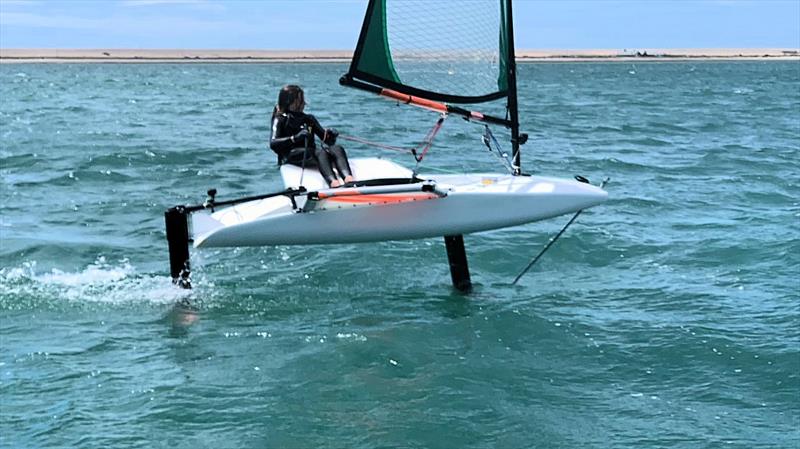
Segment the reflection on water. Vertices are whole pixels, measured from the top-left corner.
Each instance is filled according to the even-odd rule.
[[[177,302],[169,312],[167,316],[170,326],[169,336],[176,338],[185,337],[188,333],[190,327],[199,321],[200,317],[199,308],[190,298],[183,298]]]

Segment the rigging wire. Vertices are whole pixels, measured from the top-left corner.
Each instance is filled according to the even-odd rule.
[[[553,237],[549,241],[546,246],[542,249],[516,277],[512,283],[512,285],[516,285],[520,278],[529,271],[529,270],[544,254],[557,240],[577,218],[582,213],[583,209],[577,211],[564,227]],[[602,189],[608,182],[611,178],[605,178],[599,186]],[[586,178],[580,177],[578,181],[587,182]]]
[[[441,128],[447,115],[442,113],[436,123],[426,136],[423,142],[417,148],[417,149],[424,144],[425,145],[422,152],[419,156],[416,155],[416,151],[414,151],[414,156],[417,162],[414,168],[413,173],[413,177],[417,176],[419,167],[421,162],[425,156],[432,145],[433,140],[438,132]]]
[[[407,148],[389,145],[364,139],[359,137],[344,135],[338,135],[339,139],[356,142],[382,149],[404,152],[412,155],[417,162],[414,172],[416,175],[416,169],[431,147],[434,139],[436,135],[441,128],[445,119],[447,118],[447,114],[442,114],[420,143],[415,148]],[[421,148],[421,154],[417,153]]]
[[[489,152],[498,158],[503,166],[511,173],[513,174],[515,170],[512,162],[510,161],[507,153],[502,151],[499,143],[491,131],[488,125],[484,125],[484,133],[482,137],[482,141],[486,146]]]
[[[347,135],[339,135],[338,138],[386,150],[398,151],[411,154],[415,158],[416,162],[413,172],[414,176],[417,175],[420,164],[432,146],[435,137],[441,128],[444,121],[447,117],[447,113],[442,113],[437,121],[418,145],[413,148],[394,146],[372,141],[359,137]],[[493,134],[489,126],[484,123],[484,132],[482,140],[489,152],[497,158],[509,173],[514,173],[516,169],[507,152],[503,151],[497,139]]]
[[[406,152],[412,155],[413,148],[406,148],[387,145],[379,143],[356,137],[352,136],[343,135],[339,135],[338,138],[339,139],[356,142],[387,150],[390,150]]]

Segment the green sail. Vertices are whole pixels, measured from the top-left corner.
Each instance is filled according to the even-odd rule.
[[[388,39],[386,24],[386,15],[385,0],[379,0],[374,2],[371,16],[365,21],[366,35],[358,62],[357,69],[362,72],[371,74],[384,79],[392,81],[396,83],[401,83],[400,79],[393,65]]]
[[[508,95],[509,85],[508,74],[509,58],[513,56],[509,47],[508,0],[477,0],[466,2],[451,0],[370,0],[353,60],[346,78],[369,83],[374,86],[428,99],[453,103],[478,103],[502,98]]]
[[[506,2],[501,0],[500,2],[501,14],[501,20],[499,34],[499,43],[500,69],[498,74],[497,85],[499,91],[507,91],[508,87],[508,60],[509,50],[508,52],[509,29],[508,24],[509,20]]]

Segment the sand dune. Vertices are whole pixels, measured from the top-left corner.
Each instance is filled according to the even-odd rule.
[[[0,49],[0,62],[215,62],[348,62],[353,52],[349,50],[261,50],[169,49]],[[800,59],[800,49],[779,48],[673,49],[575,49],[517,50],[517,58],[519,62],[534,61],[572,61],[605,59],[625,61],[634,60],[717,59],[772,59],[777,60]]]

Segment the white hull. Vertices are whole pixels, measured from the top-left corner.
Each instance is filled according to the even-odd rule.
[[[195,247],[212,247],[346,243],[412,239],[472,233],[523,224],[581,210],[604,202],[608,194],[598,187],[572,180],[532,176],[513,176],[505,174],[470,174],[466,175],[435,175],[418,177],[434,182],[440,195],[420,191],[371,195],[335,196],[308,204],[304,213],[294,210],[290,199],[282,196],[244,203],[214,212],[197,212],[192,215],[192,231]],[[351,162],[358,180],[365,174],[378,172],[376,178],[410,176],[410,172],[390,162],[374,159],[356,159]],[[306,170],[303,184],[310,190],[324,186],[317,172]],[[296,168],[284,166],[282,170],[287,187],[294,186],[299,178]],[[306,200],[298,196],[297,203],[302,208]],[[340,190],[321,190],[334,193]]]

